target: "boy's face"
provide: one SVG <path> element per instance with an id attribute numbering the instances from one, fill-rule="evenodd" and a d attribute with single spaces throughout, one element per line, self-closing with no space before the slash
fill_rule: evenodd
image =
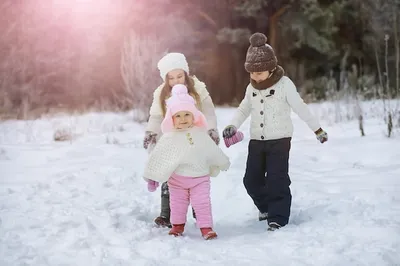
<path id="1" fill-rule="evenodd" d="M 173 115 L 173 121 L 175 129 L 185 129 L 189 128 L 193 125 L 194 119 L 193 115 L 191 112 L 185 111 L 181 111 L 176 113 Z"/>
<path id="2" fill-rule="evenodd" d="M 258 83 L 259 83 L 265 80 L 269 77 L 270 73 L 269 71 L 264 71 L 262 72 L 251 72 L 250 74 L 250 78 L 257 82 Z"/>
<path id="3" fill-rule="evenodd" d="M 168 72 L 167 77 L 167 81 L 170 87 L 172 87 L 177 84 L 185 84 L 185 74 L 184 70 L 180 69 L 175 69 Z"/>

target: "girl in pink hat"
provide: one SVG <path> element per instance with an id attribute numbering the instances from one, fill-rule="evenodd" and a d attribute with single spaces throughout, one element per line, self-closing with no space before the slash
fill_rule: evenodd
<path id="1" fill-rule="evenodd" d="M 159 182 L 167 182 L 169 187 L 171 212 L 170 217 L 172 227 L 168 234 L 178 236 L 183 235 L 186 219 L 188 206 L 191 204 L 196 214 L 196 223 L 199 228 L 204 239 L 212 239 L 218 236 L 213 229 L 213 222 L 210 197 L 210 176 L 217 176 L 221 170 L 226 172 L 230 165 L 229 159 L 207 133 L 208 124 L 204 115 L 196 108 L 194 98 L 189 95 L 186 85 L 179 84 L 172 87 L 172 95 L 166 102 L 166 113 L 161 125 L 162 135 L 154 149 L 150 154 L 144 173 L 144 179 L 153 184 Z"/>
<path id="2" fill-rule="evenodd" d="M 197 108 L 203 113 L 207 120 L 207 132 L 214 142 L 218 145 L 220 141 L 219 134 L 217 128 L 217 122 L 214 105 L 205 84 L 199 80 L 194 76 L 190 75 L 189 66 L 184 54 L 175 52 L 167 54 L 159 60 L 157 67 L 164 82 L 154 91 L 152 104 L 150 110 L 150 116 L 145 131 L 145 136 L 143 142 L 143 147 L 150 153 L 161 136 L 161 124 L 166 114 L 166 101 L 171 95 L 172 87 L 177 84 L 182 84 L 186 85 L 189 94 L 195 99 Z M 170 227 L 170 215 L 169 192 L 167 182 L 161 185 L 161 208 L 160 215 L 153 221 L 159 226 L 166 227 Z M 192 216 L 195 217 L 194 211 Z"/>

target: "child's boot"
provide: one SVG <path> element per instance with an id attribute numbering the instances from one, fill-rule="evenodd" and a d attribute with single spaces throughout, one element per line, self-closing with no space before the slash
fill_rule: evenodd
<path id="1" fill-rule="evenodd" d="M 169 231 L 169 235 L 179 236 L 183 236 L 182 235 L 184 231 L 185 224 L 180 224 L 176 225 L 172 225 L 172 229 Z"/>
<path id="2" fill-rule="evenodd" d="M 202 237 L 206 240 L 210 240 L 216 238 L 217 236 L 216 232 L 211 229 L 213 228 L 203 228 L 199 229 L 201 230 Z"/>
<path id="3" fill-rule="evenodd" d="M 275 222 L 271 222 L 267 225 L 269 226 L 267 230 L 270 231 L 274 231 L 280 229 L 282 226 L 279 224 Z"/>
<path id="4" fill-rule="evenodd" d="M 162 227 L 166 227 L 170 228 L 172 227 L 170 221 L 170 219 L 164 216 L 160 216 L 158 217 L 154 220 L 154 221 L 156 225 Z"/>

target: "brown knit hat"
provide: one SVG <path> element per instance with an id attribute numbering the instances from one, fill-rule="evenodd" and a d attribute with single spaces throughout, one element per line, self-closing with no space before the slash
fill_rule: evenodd
<path id="1" fill-rule="evenodd" d="M 277 59 L 275 55 L 274 51 L 272 47 L 266 43 L 268 38 L 262 33 L 257 32 L 250 36 L 249 40 L 251 45 L 249 47 L 246 56 L 246 61 L 244 65 L 247 72 L 257 72 L 270 71 L 274 70 L 277 65 Z"/>

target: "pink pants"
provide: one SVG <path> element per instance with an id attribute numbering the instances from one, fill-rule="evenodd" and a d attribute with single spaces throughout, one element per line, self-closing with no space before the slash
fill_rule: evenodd
<path id="1" fill-rule="evenodd" d="M 189 203 L 191 203 L 196 215 L 196 223 L 199 228 L 205 228 L 213 226 L 210 195 L 210 176 L 198 177 L 187 177 L 174 174 L 169 178 L 168 182 L 170 197 L 170 210 L 171 208 L 170 220 L 172 224 L 185 224 L 186 220 Z"/>

